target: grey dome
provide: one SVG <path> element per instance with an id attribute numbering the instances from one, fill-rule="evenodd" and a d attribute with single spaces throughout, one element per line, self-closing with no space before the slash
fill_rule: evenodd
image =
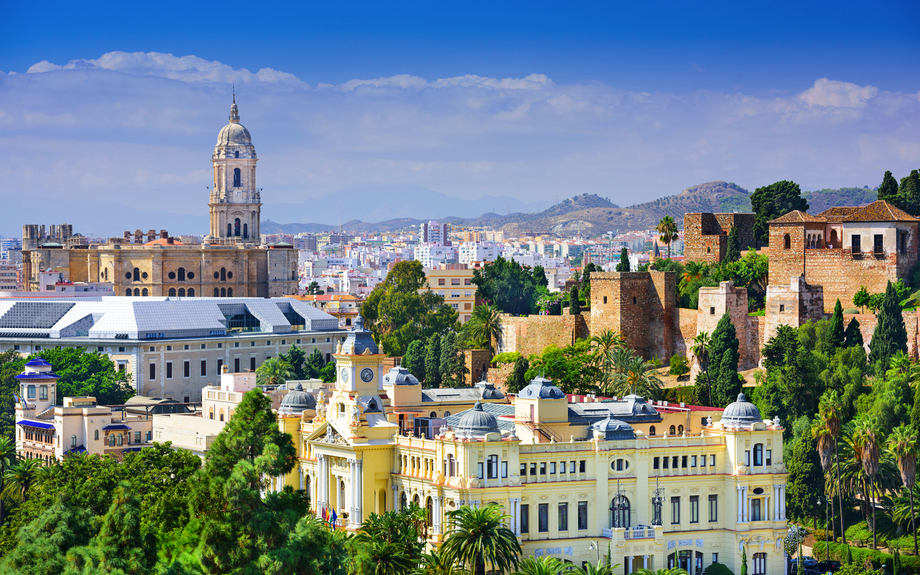
<path id="1" fill-rule="evenodd" d="M 386 385 L 419 385 L 418 379 L 413 375 L 403 366 L 396 366 L 388 371 L 383 377 L 383 383 Z"/>
<path id="2" fill-rule="evenodd" d="M 241 124 L 235 123 L 230 123 L 220 130 L 216 145 L 217 146 L 239 145 L 246 146 L 251 146 L 252 142 L 250 133 L 246 127 Z"/>
<path id="3" fill-rule="evenodd" d="M 475 388 L 480 390 L 480 398 L 486 400 L 497 400 L 504 399 L 505 395 L 499 390 L 495 388 L 493 384 L 487 381 L 481 381 L 474 384 Z"/>
<path id="4" fill-rule="evenodd" d="M 517 397 L 540 399 L 565 399 L 566 395 L 559 388 L 555 386 L 548 380 L 542 377 L 537 377 L 531 381 L 531 383 L 521 390 Z"/>
<path id="5" fill-rule="evenodd" d="M 621 400 L 609 403 L 608 405 L 613 416 L 632 422 L 656 422 L 661 421 L 661 417 L 657 410 L 642 397 L 634 394 L 629 394 Z"/>
<path id="6" fill-rule="evenodd" d="M 351 355 L 362 355 L 366 353 L 378 354 L 379 350 L 372 336 L 371 331 L 365 328 L 363 317 L 359 314 L 355 321 L 353 330 L 349 332 L 344 343 L 343 342 L 341 353 Z"/>
<path id="7" fill-rule="evenodd" d="M 300 414 L 305 410 L 316 408 L 316 399 L 309 393 L 304 391 L 302 386 L 299 382 L 295 387 L 284 396 L 279 407 L 279 413 L 284 414 Z"/>
<path id="8" fill-rule="evenodd" d="M 755 405 L 747 401 L 743 393 L 739 393 L 737 400 L 726 407 L 722 415 L 721 422 L 740 425 L 747 425 L 762 421 L 761 414 Z"/>
<path id="9" fill-rule="evenodd" d="M 454 431 L 459 435 L 473 437 L 483 437 L 489 433 L 501 433 L 498 425 L 497 418 L 492 414 L 484 411 L 481 402 L 477 401 L 473 409 L 462 414 L 458 422 L 454 427 Z"/>
<path id="10" fill-rule="evenodd" d="M 598 431 L 602 433 L 605 439 L 610 440 L 627 440 L 634 439 L 635 436 L 633 428 L 628 424 L 620 420 L 614 419 L 609 414 L 606 419 L 596 422 L 589 427 L 593 431 Z"/>

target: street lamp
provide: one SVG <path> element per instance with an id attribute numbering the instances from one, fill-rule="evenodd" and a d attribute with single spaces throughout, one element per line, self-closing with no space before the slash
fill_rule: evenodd
<path id="1" fill-rule="evenodd" d="M 595 550 L 596 552 L 596 556 L 598 566 L 600 564 L 599 555 L 599 549 L 598 545 L 595 541 L 591 541 L 589 545 L 589 550 Z"/>
<path id="2" fill-rule="evenodd" d="M 662 526 L 662 508 L 664 496 L 664 488 L 660 488 L 660 478 L 656 478 L 656 488 L 653 495 L 652 501 L 654 512 L 652 523 L 653 526 Z"/>

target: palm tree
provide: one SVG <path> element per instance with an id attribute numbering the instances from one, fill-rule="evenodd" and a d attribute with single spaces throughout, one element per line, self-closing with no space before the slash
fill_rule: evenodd
<path id="1" fill-rule="evenodd" d="M 820 398 L 819 405 L 819 413 L 823 416 L 827 429 L 829 435 L 833 438 L 835 458 L 836 459 L 837 491 L 840 514 L 840 521 L 842 541 L 843 545 L 846 546 L 846 533 L 844 519 L 845 514 L 843 504 L 840 475 L 839 443 L 838 438 L 841 428 L 841 414 L 842 404 L 839 396 L 835 390 L 829 390 Z"/>
<path id="2" fill-rule="evenodd" d="M 702 331 L 695 336 L 693 340 L 692 352 L 697 359 L 700 368 L 706 375 L 707 386 L 709 391 L 709 405 L 713 406 L 711 380 L 710 382 L 708 371 L 709 350 L 711 343 L 711 336 L 708 332 Z"/>
<path id="3" fill-rule="evenodd" d="M 691 261 L 686 263 L 684 269 L 683 280 L 686 284 L 700 279 L 706 274 L 708 266 L 705 263 L 696 261 Z"/>
<path id="4" fill-rule="evenodd" d="M 5 486 L 1 496 L 22 503 L 27 502 L 29 490 L 36 480 L 42 465 L 41 461 L 37 459 L 23 459 L 5 472 L 4 477 Z"/>
<path id="5" fill-rule="evenodd" d="M 453 526 L 441 548 L 443 559 L 450 563 L 459 563 L 465 569 L 472 569 L 472 575 L 485 575 L 487 562 L 497 572 L 506 572 L 515 567 L 522 550 L 514 533 L 505 526 L 505 521 L 512 518 L 503 512 L 496 504 L 490 504 L 480 508 L 461 507 L 448 513 L 448 518 Z"/>
<path id="6" fill-rule="evenodd" d="M 620 333 L 605 329 L 599 334 L 591 337 L 591 341 L 596 345 L 597 353 L 602 365 L 605 383 L 608 383 L 612 374 L 613 364 L 611 353 L 616 349 L 624 349 L 627 345 L 625 339 Z"/>
<path id="7" fill-rule="evenodd" d="M 565 564 L 555 557 L 547 556 L 543 556 L 539 558 L 533 557 L 528 557 L 522 560 L 518 565 L 518 569 L 511 574 L 513 575 L 559 575 L 566 572 L 572 572 L 573 567 Z"/>
<path id="8" fill-rule="evenodd" d="M 621 397 L 631 394 L 638 394 L 649 399 L 655 399 L 659 396 L 661 388 L 660 379 L 656 376 L 651 363 L 646 361 L 631 350 L 632 349 L 615 349 L 611 355 L 613 366 L 613 374 L 606 387 L 606 392 L 617 397 Z"/>
<path id="9" fill-rule="evenodd" d="M 917 527 L 914 510 L 913 497 L 913 489 L 916 479 L 916 469 L 918 445 L 918 437 L 907 424 L 903 424 L 893 430 L 887 440 L 888 450 L 897 461 L 902 481 L 908 493 L 910 505 L 911 531 L 914 535 L 914 556 L 918 555 Z"/>
<path id="10" fill-rule="evenodd" d="M 672 242 L 678 238 L 678 228 L 672 216 L 664 216 L 660 221 L 656 227 L 656 231 L 661 233 L 660 239 L 667 247 L 668 260 L 671 258 L 670 246 Z"/>
<path id="11" fill-rule="evenodd" d="M 443 554 L 433 552 L 422 554 L 420 564 L 413 572 L 413 575 L 453 575 L 458 572 L 454 569 L 452 564 L 444 560 Z"/>
<path id="12" fill-rule="evenodd" d="M 486 346 L 489 351 L 490 357 L 494 355 L 493 344 L 493 340 L 497 341 L 501 335 L 501 318 L 499 309 L 493 305 L 481 305 L 474 309 L 470 319 L 467 323 L 467 328 L 470 334 L 473 338 Z"/>
<path id="13" fill-rule="evenodd" d="M 16 451 L 16 443 L 8 437 L 0 437 L 0 494 L 4 489 L 4 477 L 7 471 L 11 467 L 15 464 L 17 458 Z M 3 511 L 3 498 L 0 496 L 0 526 L 2 526 L 4 520 Z"/>
<path id="14" fill-rule="evenodd" d="M 271 358 L 265 360 L 256 370 L 258 385 L 282 385 L 289 379 L 294 377 L 290 364 L 280 358 Z"/>
<path id="15" fill-rule="evenodd" d="M 614 568 L 606 564 L 605 559 L 601 559 L 596 566 L 588 562 L 580 569 L 577 569 L 573 572 L 577 575 L 615 575 Z M 614 566 L 618 567 L 619 565 Z"/>
<path id="16" fill-rule="evenodd" d="M 829 475 L 833 461 L 833 439 L 830 435 L 827 428 L 827 424 L 823 414 L 819 412 L 816 417 L 811 430 L 812 436 L 816 441 L 821 465 L 825 476 Z M 831 517 L 835 519 L 834 510 L 835 505 L 833 496 L 832 481 L 825 481 L 825 493 L 831 506 Z"/>
<path id="17" fill-rule="evenodd" d="M 879 451 L 878 438 L 875 430 L 878 426 L 877 422 L 872 416 L 865 416 L 857 419 L 853 442 L 858 442 L 861 447 L 861 460 L 864 472 L 869 477 L 870 485 L 868 501 L 872 508 L 873 549 L 877 549 L 877 535 L 875 495 L 875 479 L 879 469 Z"/>

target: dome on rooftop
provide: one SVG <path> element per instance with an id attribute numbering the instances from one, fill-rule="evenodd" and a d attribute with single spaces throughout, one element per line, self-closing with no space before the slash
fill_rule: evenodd
<path id="1" fill-rule="evenodd" d="M 316 399 L 309 393 L 303 390 L 302 384 L 298 383 L 295 387 L 284 396 L 279 407 L 279 414 L 302 414 L 303 410 L 316 409 Z"/>
<path id="2" fill-rule="evenodd" d="M 635 435 L 632 427 L 628 424 L 620 420 L 614 419 L 609 413 L 606 419 L 593 423 L 590 427 L 592 431 L 600 432 L 606 440 L 624 440 L 634 439 Z"/>
<path id="3" fill-rule="evenodd" d="M 454 431 L 460 436 L 477 437 L 481 438 L 490 433 L 501 433 L 498 425 L 497 418 L 492 414 L 484 411 L 481 402 L 477 401 L 473 409 L 463 413 L 454 427 Z"/>
<path id="4" fill-rule="evenodd" d="M 746 400 L 743 392 L 737 396 L 737 400 L 726 407 L 722 415 L 721 420 L 722 424 L 748 425 L 762 421 L 761 414 L 754 404 Z"/>
<path id="5" fill-rule="evenodd" d="M 530 382 L 517 396 L 522 398 L 545 399 L 565 399 L 565 393 L 560 389 L 552 384 L 551 381 L 543 377 L 537 377 Z"/>
<path id="6" fill-rule="evenodd" d="M 384 385 L 419 385 L 418 379 L 413 375 L 404 366 L 396 366 L 388 371 L 383 377 L 383 381 Z"/>

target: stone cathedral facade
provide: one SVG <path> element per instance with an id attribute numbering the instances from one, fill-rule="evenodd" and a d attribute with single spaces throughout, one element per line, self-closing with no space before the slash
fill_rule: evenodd
<path id="1" fill-rule="evenodd" d="M 221 129 L 211 158 L 214 176 L 208 204 L 210 213 L 209 234 L 201 245 L 185 245 L 162 231 L 158 239 L 152 230 L 149 234 L 124 232 L 124 238 L 111 238 L 103 245 L 89 245 L 74 241 L 67 244 L 45 243 L 22 253 L 27 290 L 38 291 L 40 271 L 55 271 L 71 282 L 111 282 L 117 295 L 145 297 L 164 296 L 195 297 L 275 297 L 296 293 L 298 285 L 298 255 L 291 245 L 262 245 L 260 231 L 261 197 L 256 178 L 257 156 L 249 130 L 240 123 L 240 116 L 234 95 L 228 124 Z"/>

